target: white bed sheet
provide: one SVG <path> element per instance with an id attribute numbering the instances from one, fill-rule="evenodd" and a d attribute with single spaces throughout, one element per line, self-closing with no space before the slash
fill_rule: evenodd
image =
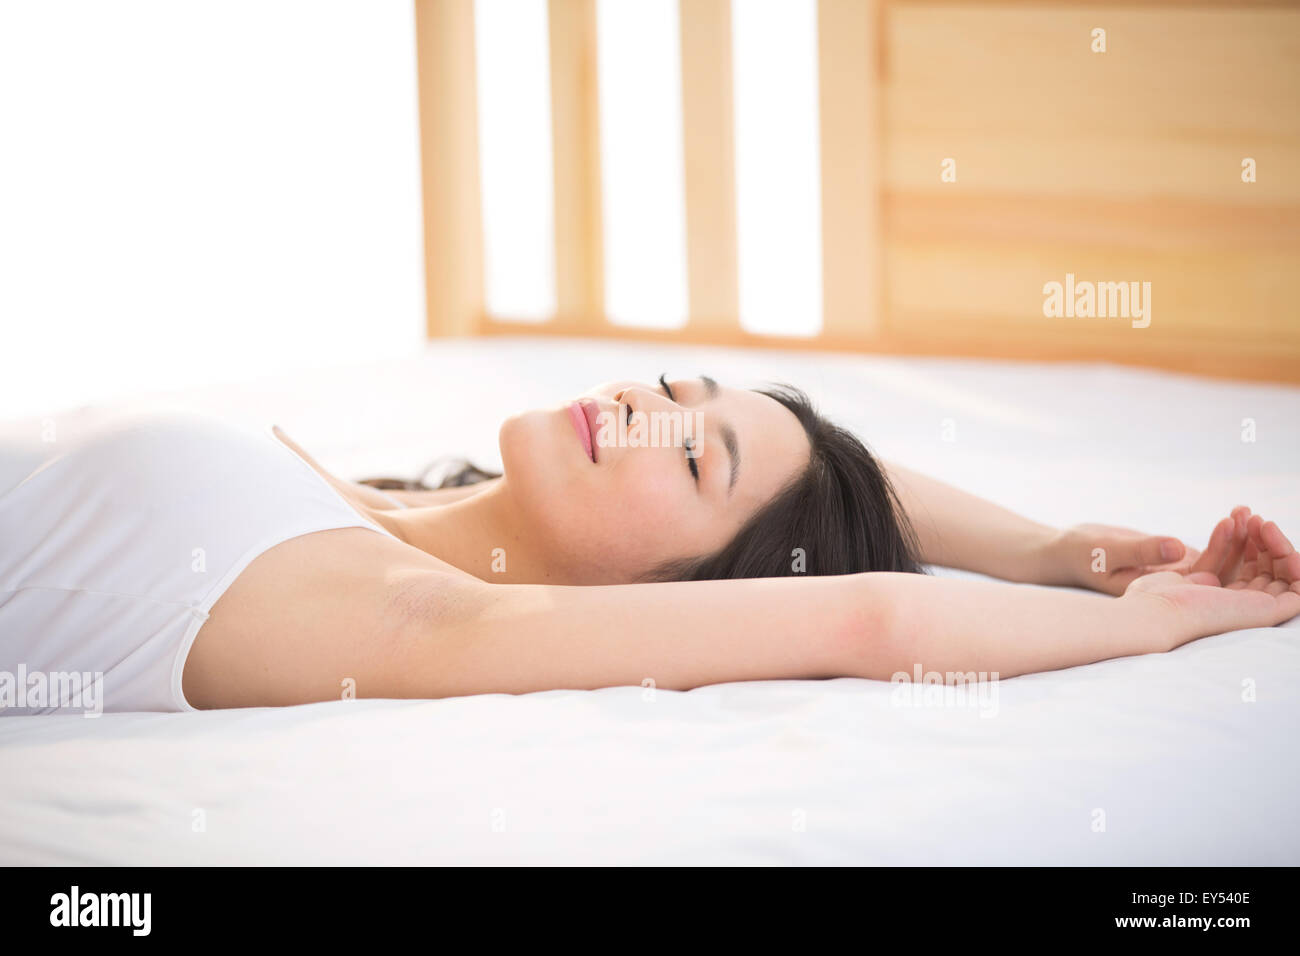
<path id="1" fill-rule="evenodd" d="M 1197 641 L 1178 650 L 1002 681 L 985 706 L 900 707 L 887 683 L 853 680 L 732 683 L 681 693 L 625 688 L 425 701 L 341 701 L 289 709 L 0 719 L 0 864 L 458 863 L 1300 864 L 1296 754 L 1300 717 L 1300 620 L 1279 628 L 1242 631 Z M 500 339 L 434 343 L 423 356 L 240 386 L 132 398 L 107 409 L 75 409 L 2 426 L 17 431 L 52 422 L 67 435 L 108 411 L 164 400 L 251 421 L 272 419 L 336 474 L 412 473 L 437 454 L 454 452 L 496 465 L 496 424 L 513 410 L 556 403 L 599 381 L 706 372 L 735 385 L 782 379 L 803 386 L 880 452 L 1052 524 L 1101 521 L 1179 535 L 1199 546 L 1216 519 L 1243 502 L 1291 529 L 1300 528 L 1300 390 L 1090 365 L 1048 365 L 792 354 L 552 340 Z M 1255 441 L 1242 441 L 1245 419 L 1254 422 Z"/>

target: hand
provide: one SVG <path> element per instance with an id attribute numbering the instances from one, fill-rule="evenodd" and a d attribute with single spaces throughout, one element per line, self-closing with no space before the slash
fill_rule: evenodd
<path id="1" fill-rule="evenodd" d="M 1049 544 L 1044 559 L 1045 574 L 1038 583 L 1067 585 L 1086 588 L 1117 596 L 1122 595 L 1130 583 L 1142 575 L 1160 570 L 1187 573 L 1201 556 L 1201 552 L 1187 547 L 1178 538 L 1150 535 L 1130 529 L 1096 524 L 1085 524 L 1072 527 L 1058 534 Z"/>
<path id="2" fill-rule="evenodd" d="M 1274 522 L 1265 522 L 1257 515 L 1246 518 L 1240 508 L 1217 525 L 1206 550 L 1186 574 L 1163 570 L 1134 579 L 1121 600 L 1154 613 L 1165 622 L 1151 625 L 1169 627 L 1170 649 L 1193 639 L 1236 629 L 1278 625 L 1300 614 L 1300 555 Z"/>
<path id="3" fill-rule="evenodd" d="M 1231 589 L 1264 588 L 1280 594 L 1283 581 L 1289 587 L 1300 578 L 1300 558 L 1289 540 L 1274 522 L 1265 522 L 1260 515 L 1252 515 L 1247 507 L 1239 507 L 1216 525 L 1204 552 L 1190 565 L 1189 572 L 1211 573 L 1220 585 Z"/>

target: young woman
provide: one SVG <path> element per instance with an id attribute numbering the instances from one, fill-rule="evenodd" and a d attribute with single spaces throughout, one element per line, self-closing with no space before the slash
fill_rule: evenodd
<path id="1" fill-rule="evenodd" d="M 104 710 L 182 710 L 296 704 L 348 696 L 410 698 L 647 684 L 672 690 L 736 680 L 854 676 L 887 680 L 898 671 L 995 672 L 1004 677 L 1173 648 L 1201 636 L 1283 622 L 1300 613 L 1300 558 L 1277 526 L 1239 507 L 1217 524 L 1203 553 L 1172 539 L 1092 524 L 1057 532 L 905 468 L 879 463 L 857 439 L 818 416 L 801 393 L 787 387 L 753 391 L 721 386 L 710 378 L 600 385 L 572 404 L 514 415 L 499 430 L 503 474 L 466 486 L 388 493 L 331 475 L 278 428 L 246 429 L 203 415 L 174 412 L 128 418 L 64 447 L 53 441 L 18 481 L 0 483 L 0 705 L 9 713 L 48 712 L 61 704 L 51 690 L 67 673 L 101 674 Z M 969 569 L 1019 584 L 932 577 L 918 572 L 927 563 Z M 52 700 L 12 697 L 18 673 L 45 683 Z M 1087 590 L 1055 591 L 1021 584 L 1069 585 Z"/>

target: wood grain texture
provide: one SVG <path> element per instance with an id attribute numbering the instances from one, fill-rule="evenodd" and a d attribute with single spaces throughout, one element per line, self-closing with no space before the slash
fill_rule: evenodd
<path id="1" fill-rule="evenodd" d="M 885 222 L 889 331 L 900 345 L 924 338 L 964 353 L 977 334 L 1016 356 L 1068 352 L 1130 363 L 1177 355 L 1201 369 L 1253 367 L 1245 357 L 1270 355 L 1268 376 L 1300 381 L 1300 318 L 1288 278 L 1300 258 L 1300 20 L 1296 9 L 1113 5 L 1100 10 L 1063 5 L 897 4 L 888 17 L 889 68 L 885 80 L 886 125 Z M 1120 320 L 1048 318 L 1042 314 L 1044 283 L 1063 280 L 1068 272 L 1081 280 L 1150 282 L 1153 301 L 1151 326 L 1136 330 Z M 955 163 L 956 181 L 942 182 L 939 165 L 946 157 Z M 1092 29 L 1106 29 L 1106 53 L 1092 51 Z M 1242 160 L 1255 159 L 1258 181 L 1242 182 Z"/>

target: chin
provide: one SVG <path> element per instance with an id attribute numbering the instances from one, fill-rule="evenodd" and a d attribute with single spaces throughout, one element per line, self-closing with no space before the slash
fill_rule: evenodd
<path id="1" fill-rule="evenodd" d="M 507 476 L 525 478 L 539 470 L 547 471 L 551 470 L 559 452 L 555 422 L 558 416 L 553 412 L 534 410 L 513 415 L 504 421 L 499 429 L 498 442 L 504 472 Z"/>
<path id="2" fill-rule="evenodd" d="M 508 418 L 499 429 L 498 442 L 503 472 L 512 496 L 533 524 L 552 525 L 563 521 L 562 511 L 574 480 L 575 463 L 580 464 L 581 449 L 566 416 L 560 410 L 525 412 Z M 574 447 L 564 444 L 567 437 Z"/>
<path id="3" fill-rule="evenodd" d="M 513 461 L 517 467 L 525 468 L 540 458 L 556 454 L 554 428 L 548 426 L 546 411 L 525 411 L 504 420 L 497 435 L 497 444 L 503 464 L 508 469 Z"/>

